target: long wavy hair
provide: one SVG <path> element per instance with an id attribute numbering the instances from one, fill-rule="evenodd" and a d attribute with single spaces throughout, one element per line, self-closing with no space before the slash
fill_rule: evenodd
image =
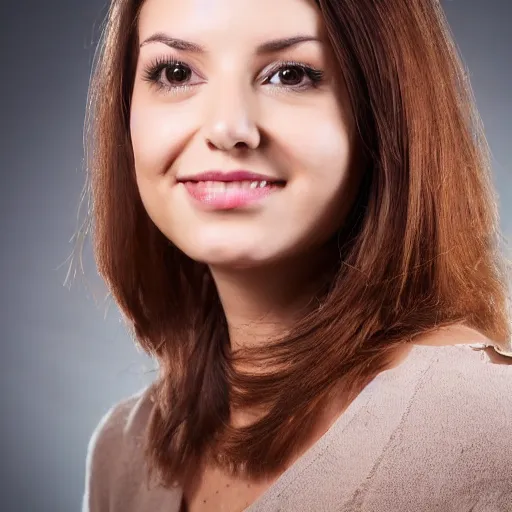
<path id="1" fill-rule="evenodd" d="M 336 389 L 355 390 L 387 367 L 399 346 L 442 327 L 463 323 L 507 350 L 510 337 L 508 266 L 501 247 L 496 191 L 492 184 L 489 151 L 466 72 L 440 5 L 436 0 L 323 0 L 317 2 L 341 71 L 346 82 L 365 159 L 362 181 L 353 209 L 335 236 L 336 266 L 313 311 L 264 347 L 231 351 L 226 320 L 209 267 L 188 257 L 160 232 L 145 212 L 136 183 L 129 127 L 131 97 L 138 54 L 137 23 L 143 0 L 112 0 L 94 62 L 86 122 L 87 191 L 92 205 L 86 231 L 92 231 L 97 267 L 124 316 L 135 341 L 158 362 L 159 372 L 152 389 L 153 407 L 147 430 L 146 453 L 150 475 L 157 474 L 160 484 L 167 486 L 181 482 L 186 471 L 206 456 L 236 474 L 242 470 L 252 478 L 280 472 L 310 435 L 320 408 Z M 230 421 L 231 409 L 257 408 L 263 412 L 252 424 L 234 428 Z M 254 370 L 239 370 L 245 360 Z"/>

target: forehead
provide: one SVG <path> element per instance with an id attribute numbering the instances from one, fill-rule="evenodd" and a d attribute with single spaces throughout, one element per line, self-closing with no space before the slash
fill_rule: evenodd
<path id="1" fill-rule="evenodd" d="M 221 42 L 231 45 L 236 40 L 237 44 L 254 41 L 255 44 L 263 39 L 294 36 L 298 33 L 322 37 L 323 28 L 321 16 L 314 0 L 146 0 L 141 10 L 138 27 L 140 40 L 143 40 L 156 32 L 172 32 L 172 36 L 187 39 L 187 35 L 196 42 L 212 43 Z"/>

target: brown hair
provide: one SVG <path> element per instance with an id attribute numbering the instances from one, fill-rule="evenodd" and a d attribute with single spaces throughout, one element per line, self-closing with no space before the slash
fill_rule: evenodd
<path id="1" fill-rule="evenodd" d="M 336 235 L 337 267 L 316 308 L 280 338 L 263 348 L 231 353 L 226 321 L 208 266 L 191 260 L 162 235 L 146 214 L 137 189 L 129 130 L 130 101 L 137 55 L 137 19 L 143 0 L 112 0 L 91 83 L 86 135 L 95 254 L 98 268 L 128 322 L 138 343 L 159 362 L 159 376 L 154 385 L 154 406 L 147 433 L 147 458 L 165 486 L 182 479 L 186 469 L 207 453 L 234 472 L 244 468 L 249 476 L 277 473 L 285 467 L 314 424 L 320 405 L 338 385 L 350 391 L 387 367 L 393 351 L 418 335 L 461 322 L 505 347 L 510 335 L 507 268 L 501 250 L 496 196 L 492 186 L 488 149 L 467 77 L 438 1 L 432 0 L 322 0 L 318 2 L 334 50 L 346 82 L 357 123 L 361 146 L 367 158 L 362 184 L 349 217 Z M 260 408 L 265 413 L 253 424 L 238 429 L 229 424 L 230 408 Z M 253 373 L 234 369 L 244 358 L 262 365 Z"/>

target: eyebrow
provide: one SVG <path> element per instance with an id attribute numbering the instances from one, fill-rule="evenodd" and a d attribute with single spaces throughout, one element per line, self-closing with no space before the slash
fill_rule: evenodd
<path id="1" fill-rule="evenodd" d="M 140 44 L 140 48 L 150 43 L 158 42 L 166 45 L 171 48 L 188 52 L 202 54 L 207 53 L 206 49 L 202 46 L 192 42 L 174 38 L 164 33 L 160 32 L 154 34 L 145 40 Z M 299 35 L 291 37 L 268 41 L 259 45 L 256 50 L 256 54 L 260 55 L 278 52 L 299 44 L 310 41 L 322 42 L 317 37 L 306 35 Z"/>

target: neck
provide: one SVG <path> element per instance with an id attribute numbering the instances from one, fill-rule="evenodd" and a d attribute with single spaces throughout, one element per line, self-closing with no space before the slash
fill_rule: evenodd
<path id="1" fill-rule="evenodd" d="M 317 306 L 317 297 L 327 278 L 332 276 L 333 262 L 332 251 L 329 257 L 325 251 L 298 258 L 255 268 L 241 269 L 210 267 L 226 317 L 232 353 L 244 348 L 263 347 L 276 337 L 285 334 L 301 316 L 308 313 Z M 231 410 L 232 426 L 244 426 L 251 423 L 262 414 L 262 410 L 256 407 L 250 410 Z M 238 365 L 237 370 L 259 371 L 253 366 L 247 367 Z"/>
<path id="2" fill-rule="evenodd" d="M 226 317 L 232 350 L 252 346 L 261 346 L 268 342 L 271 337 L 281 335 L 293 325 L 295 321 L 316 306 L 316 297 L 332 267 L 332 252 L 329 257 L 323 250 L 296 258 L 252 268 L 239 269 L 216 267 L 209 267 L 216 284 Z"/>

